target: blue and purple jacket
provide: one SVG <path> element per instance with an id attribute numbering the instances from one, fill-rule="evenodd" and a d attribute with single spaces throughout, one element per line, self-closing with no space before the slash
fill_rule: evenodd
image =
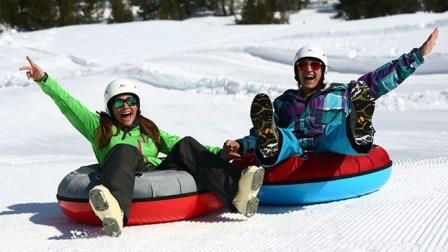
<path id="1" fill-rule="evenodd" d="M 397 59 L 385 64 L 373 71 L 362 76 L 356 81 L 352 81 L 348 84 L 338 83 L 327 83 L 307 98 L 303 98 L 301 90 L 288 90 L 274 100 L 274 119 L 278 128 L 286 128 L 292 130 L 300 145 L 304 152 L 315 151 L 323 135 L 324 130 L 327 125 L 335 123 L 339 123 L 343 124 L 350 112 L 349 90 L 351 86 L 361 81 L 366 83 L 370 87 L 371 95 L 375 100 L 396 88 L 421 65 L 424 61 L 423 57 L 416 47 L 410 53 L 404 54 Z M 240 144 L 243 153 L 255 149 L 256 145 L 255 129 L 251 128 L 250 135 L 237 140 Z"/>

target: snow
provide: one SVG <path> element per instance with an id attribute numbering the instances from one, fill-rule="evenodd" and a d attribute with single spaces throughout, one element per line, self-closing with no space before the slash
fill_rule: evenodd
<path id="1" fill-rule="evenodd" d="M 292 16 L 290 25 L 234 25 L 230 18 L 197 18 L 185 21 L 154 21 L 109 25 L 81 25 L 24 33 L 9 31 L 0 34 L 0 131 L 0 168 L 3 174 L 0 186 L 0 228 L 1 251 L 218 251 L 448 251 L 448 245 L 448 58 L 448 13 L 418 13 L 355 21 L 332 20 L 334 13 L 304 10 Z M 152 119 L 164 130 L 180 135 L 191 135 L 204 143 L 221 146 L 224 140 L 244 136 L 250 127 L 249 110 L 251 99 L 257 92 L 268 92 L 273 98 L 286 89 L 295 88 L 291 64 L 295 51 L 306 43 L 320 46 L 328 52 L 330 65 L 328 79 L 340 82 L 346 82 L 420 45 L 437 25 L 440 30 L 438 44 L 423 66 L 400 87 L 379 100 L 375 114 L 376 143 L 387 149 L 394 162 L 392 178 L 380 191 L 359 198 L 324 204 L 292 207 L 260 207 L 258 214 L 247 220 L 237 215 L 222 211 L 191 220 L 161 224 L 126 227 L 118 239 L 103 236 L 100 228 L 76 223 L 65 217 L 59 209 L 55 197 L 57 186 L 64 175 L 81 166 L 95 162 L 90 146 L 70 125 L 47 96 L 17 69 L 26 63 L 25 56 L 29 55 L 72 94 L 94 111 L 103 110 L 103 91 L 106 84 L 117 77 L 126 77 L 138 81 L 144 114 Z"/>

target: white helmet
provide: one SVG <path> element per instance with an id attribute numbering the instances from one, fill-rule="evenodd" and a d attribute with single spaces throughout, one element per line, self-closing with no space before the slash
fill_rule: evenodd
<path id="1" fill-rule="evenodd" d="M 327 73 L 328 63 L 328 59 L 324 51 L 320 48 L 308 45 L 306 45 L 298 50 L 295 55 L 294 62 L 294 67 L 295 77 L 297 81 L 298 79 L 298 75 L 296 67 L 297 62 L 301 59 L 306 58 L 314 58 L 320 60 L 324 65 L 324 72 L 322 81 Z"/>
<path id="2" fill-rule="evenodd" d="M 139 100 L 139 97 L 137 89 L 135 84 L 132 80 L 126 79 L 116 79 L 109 83 L 105 90 L 104 95 L 104 100 L 106 109 L 108 110 L 108 102 L 114 97 L 121 94 L 129 93 L 135 95 Z"/>

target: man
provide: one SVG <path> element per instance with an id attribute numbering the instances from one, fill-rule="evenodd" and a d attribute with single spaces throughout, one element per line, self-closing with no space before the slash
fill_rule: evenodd
<path id="1" fill-rule="evenodd" d="M 294 61 L 294 71 L 298 89 L 288 90 L 274 100 L 274 105 L 266 94 L 256 94 L 251 106 L 251 117 L 253 125 L 249 135 L 237 140 L 227 140 L 224 144 L 222 155 L 229 159 L 250 151 L 255 151 L 258 161 L 265 167 L 270 167 L 293 155 L 302 156 L 308 153 L 330 152 L 351 155 L 360 155 L 368 153 L 373 145 L 374 128 L 372 122 L 375 100 L 397 87 L 424 62 L 424 57 L 431 52 L 437 40 L 439 28 L 435 28 L 426 41 L 419 47 L 382 66 L 375 70 L 362 76 L 356 81 L 352 81 L 347 84 L 326 82 L 326 77 L 328 66 L 328 58 L 322 49 L 311 46 L 302 47 L 296 54 Z"/>

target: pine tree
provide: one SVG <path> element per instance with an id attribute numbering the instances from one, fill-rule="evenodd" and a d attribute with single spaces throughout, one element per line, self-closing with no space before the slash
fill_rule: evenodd
<path id="1" fill-rule="evenodd" d="M 18 27 L 19 25 L 19 7 L 18 0 L 0 0 L 0 24 L 2 23 L 9 27 Z"/>
<path id="2" fill-rule="evenodd" d="M 246 24 L 268 24 L 273 23 L 274 19 L 273 14 L 273 12 L 269 6 L 268 2 L 264 0 L 246 0 L 243 6 L 242 13 L 242 19 L 239 23 Z"/>
<path id="3" fill-rule="evenodd" d="M 58 0 L 59 14 L 59 19 L 58 24 L 61 26 L 72 25 L 77 23 L 76 18 L 76 8 L 75 1 L 73 0 Z"/>
<path id="4" fill-rule="evenodd" d="M 262 0 L 258 0 L 257 3 L 256 7 L 257 17 L 259 21 L 258 23 L 263 24 L 272 24 L 274 21 L 274 14 L 270 5 L 268 1 Z"/>
<path id="5" fill-rule="evenodd" d="M 418 11 L 420 8 L 420 0 L 378 0 L 374 1 L 366 0 L 340 0 L 340 2 L 336 7 L 338 11 L 338 16 L 343 17 L 347 19 L 355 19 L 370 18 L 382 16 L 398 14 L 405 13 L 412 13 Z"/>
<path id="6" fill-rule="evenodd" d="M 100 0 L 82 0 L 84 1 L 79 1 L 78 6 L 79 4 L 80 14 L 81 14 L 78 18 L 80 19 L 80 23 L 84 23 L 88 24 L 93 23 L 97 23 L 101 21 L 103 21 L 104 9 L 104 3 Z"/>
<path id="7" fill-rule="evenodd" d="M 355 19 L 360 19 L 365 18 L 367 14 L 366 5 L 366 1 L 364 0 L 340 0 L 340 3 L 336 5 L 336 9 L 338 10 L 338 14 L 337 17 L 342 17 L 349 20 Z"/>
<path id="8" fill-rule="evenodd" d="M 444 12 L 448 10 L 448 1 L 446 0 L 423 0 L 424 6 L 425 6 L 425 10 L 429 11 L 438 12 Z"/>
<path id="9" fill-rule="evenodd" d="M 234 12 L 233 7 L 233 1 L 225 0 L 214 0 L 215 3 L 212 9 L 216 14 L 220 16 L 224 16 L 233 15 Z"/>
<path id="10" fill-rule="evenodd" d="M 228 1 L 229 11 L 229 15 L 234 15 L 235 13 L 235 0 L 230 0 Z"/>
<path id="11" fill-rule="evenodd" d="M 293 9 L 291 3 L 293 2 L 288 0 L 284 0 L 282 1 L 278 1 L 277 4 L 277 12 L 278 10 L 280 14 L 279 23 L 289 23 L 289 10 Z"/>
<path id="12" fill-rule="evenodd" d="M 378 2 L 378 4 L 379 8 L 375 8 L 378 12 L 373 14 L 375 15 L 370 15 L 370 17 L 384 16 L 388 15 L 392 15 L 406 13 L 413 13 L 419 10 L 420 8 L 420 0 L 402 0 L 398 1 L 398 0 L 393 1 L 385 0 L 381 0 L 376 2 Z M 372 4 L 368 7 L 373 8 L 376 6 Z"/>
<path id="13" fill-rule="evenodd" d="M 303 1 L 297 0 L 267 0 L 266 5 L 267 3 L 268 9 L 268 14 L 270 11 L 270 15 L 272 15 L 272 21 L 269 23 L 288 23 L 289 21 L 289 15 L 290 11 L 295 10 L 300 10 L 302 2 Z M 279 14 L 279 16 L 274 17 L 274 13 Z"/>
<path id="14" fill-rule="evenodd" d="M 225 0 L 220 0 L 219 3 L 220 6 L 219 6 L 222 12 L 223 16 L 227 16 L 228 14 L 227 7 L 226 9 L 227 5 L 227 1 Z"/>
<path id="15" fill-rule="evenodd" d="M 53 27 L 56 25 L 57 16 L 55 7 L 52 0 L 48 0 L 34 1 L 26 1 L 27 5 L 26 8 L 22 9 L 22 16 L 24 23 L 24 28 L 28 30 L 35 30 Z"/>
<path id="16" fill-rule="evenodd" d="M 134 1 L 134 4 L 138 6 L 140 10 L 138 11 L 138 15 L 144 20 L 154 19 L 157 15 L 158 12 L 160 8 L 160 1 L 158 0 L 141 0 L 137 1 Z"/>
<path id="17" fill-rule="evenodd" d="M 158 14 L 158 18 L 162 19 L 181 20 L 185 17 L 185 13 L 183 13 L 183 9 L 181 7 L 180 0 L 163 0 L 160 7 L 160 11 Z"/>
<path id="18" fill-rule="evenodd" d="M 112 16 L 109 22 L 114 23 L 129 22 L 133 20 L 133 15 L 130 9 L 124 4 L 122 0 L 112 0 L 111 3 L 112 10 L 111 14 Z"/>
<path id="19" fill-rule="evenodd" d="M 242 11 L 242 17 L 241 23 L 244 24 L 254 24 L 258 22 L 256 14 L 256 0 L 246 0 L 243 6 Z"/>
<path id="20" fill-rule="evenodd" d="M 202 12 L 207 9 L 207 5 L 208 5 L 206 0 L 178 0 L 179 6 L 182 11 L 181 12 L 183 15 L 182 19 L 188 18 L 200 15 L 203 15 Z"/>

